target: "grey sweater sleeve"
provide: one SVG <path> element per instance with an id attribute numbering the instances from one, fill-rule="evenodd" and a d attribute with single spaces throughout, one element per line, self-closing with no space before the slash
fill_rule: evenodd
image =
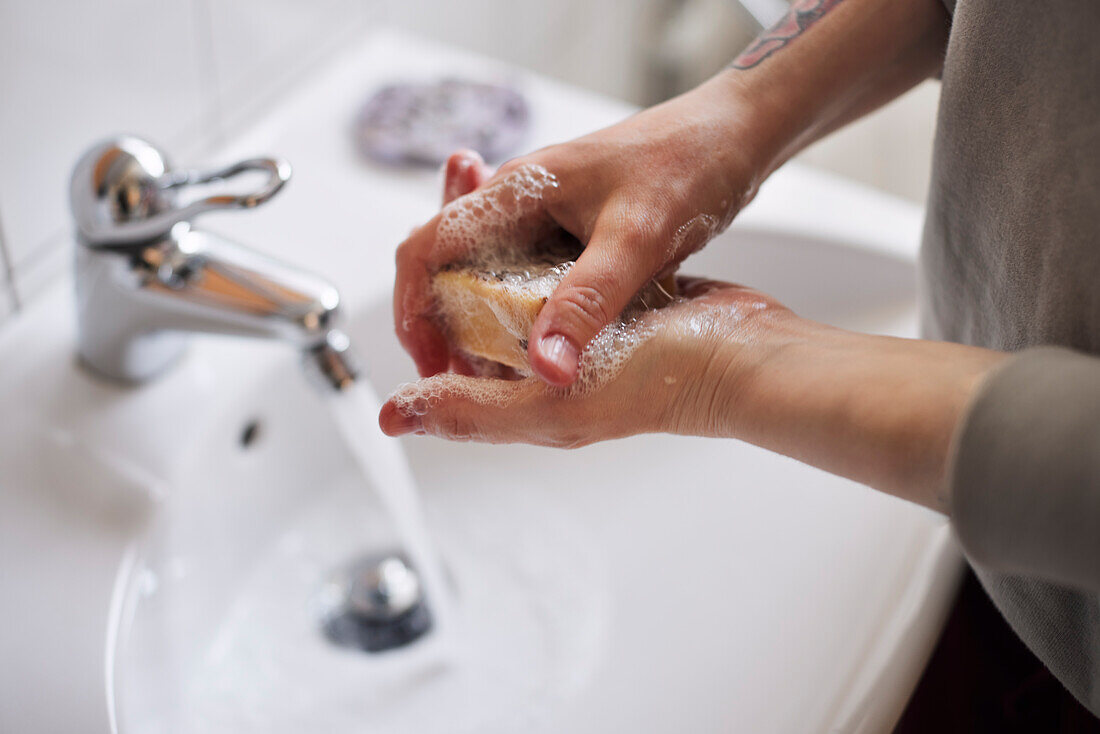
<path id="1" fill-rule="evenodd" d="M 1040 348 L 1023 351 L 986 380 L 956 434 L 950 473 L 953 518 L 960 540 L 971 559 L 989 570 L 1035 577 L 1091 591 L 1100 591 L 1100 359 L 1063 349 Z"/>

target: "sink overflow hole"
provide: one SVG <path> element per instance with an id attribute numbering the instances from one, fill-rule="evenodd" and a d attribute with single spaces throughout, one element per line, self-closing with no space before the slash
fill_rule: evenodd
<path id="1" fill-rule="evenodd" d="M 250 448 L 257 440 L 261 434 L 261 425 L 258 419 L 252 419 L 245 424 L 240 435 L 239 442 L 242 448 Z"/>

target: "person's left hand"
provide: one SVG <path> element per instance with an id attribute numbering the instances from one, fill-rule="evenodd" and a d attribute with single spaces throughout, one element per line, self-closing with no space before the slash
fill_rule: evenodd
<path id="1" fill-rule="evenodd" d="M 730 435 L 731 400 L 750 389 L 747 383 L 772 351 L 797 332 L 802 320 L 768 296 L 742 286 L 701 279 L 680 278 L 679 285 L 683 300 L 660 310 L 645 312 L 632 327 L 641 341 L 619 372 L 602 381 L 598 370 L 587 375 L 591 353 L 582 354 L 581 378 L 576 386 L 558 389 L 533 376 L 517 380 L 476 377 L 451 373 L 436 375 L 404 386 L 384 404 L 379 421 L 386 435 L 427 434 L 450 439 L 498 443 L 519 442 L 561 447 L 578 447 L 602 440 L 649 432 L 669 432 L 694 435 Z"/>
<path id="2" fill-rule="evenodd" d="M 650 431 L 738 438 L 941 511 L 950 505 L 945 480 L 952 435 L 979 385 L 1007 355 L 963 345 L 853 333 L 800 318 L 770 297 L 744 286 L 680 277 L 681 300 L 665 308 L 643 313 L 639 330 L 645 337 L 616 375 L 593 385 L 586 381 L 583 364 L 579 382 L 567 388 L 555 387 L 536 377 L 512 380 L 442 373 L 403 387 L 383 405 L 378 422 L 388 435 L 429 434 L 455 440 L 531 443 L 569 448 Z M 477 157 L 464 154 L 452 157 L 447 170 L 446 200 L 463 195 L 484 183 L 489 173 Z M 461 372 L 463 367 L 452 360 L 451 369 Z"/>

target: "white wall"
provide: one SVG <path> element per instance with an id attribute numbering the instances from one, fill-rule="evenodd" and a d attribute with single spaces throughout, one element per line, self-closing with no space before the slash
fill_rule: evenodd
<path id="1" fill-rule="evenodd" d="M 388 0 L 383 7 L 387 22 L 423 35 L 497 57 L 563 80 L 639 104 L 646 104 L 700 81 L 725 66 L 754 34 L 732 0 L 561 0 L 537 2 L 520 0 L 470 0 L 461 3 L 436 0 Z M 817 144 L 799 159 L 915 201 L 922 201 L 927 191 L 939 84 L 931 81 L 873 115 Z"/>
<path id="2" fill-rule="evenodd" d="M 159 143 L 182 162 L 198 157 L 226 131 L 262 112 L 263 105 L 351 33 L 363 30 L 371 4 L 356 0 L 0 0 L 0 237 L 6 249 L 16 292 L 24 300 L 32 295 L 65 264 L 70 223 L 67 198 L 68 176 L 78 156 L 96 139 L 119 132 L 134 132 Z M 0 316 L 11 303 L 10 284 L 0 284 Z"/>
<path id="3" fill-rule="evenodd" d="M 646 102 L 647 52 L 651 46 L 662 14 L 670 0 L 384 0 L 381 6 L 384 22 L 417 34 L 514 63 L 546 75 L 614 97 L 638 103 Z"/>
<path id="4" fill-rule="evenodd" d="M 187 0 L 0 0 L 0 319 L 12 311 L 17 296 L 26 301 L 67 264 L 70 225 L 66 190 L 70 169 L 83 149 L 100 137 L 128 130 L 162 144 L 180 162 L 202 161 L 203 152 L 259 115 L 288 85 L 304 78 L 333 51 L 373 24 L 385 23 L 501 59 L 613 96 L 644 104 L 706 74 L 733 56 L 749 34 L 724 0 Z M 857 126 L 815 146 L 803 159 L 912 199 L 923 199 L 927 183 L 937 85 L 932 83 Z M 683 18 L 684 3 L 694 4 L 694 15 L 676 27 L 672 19 Z"/>

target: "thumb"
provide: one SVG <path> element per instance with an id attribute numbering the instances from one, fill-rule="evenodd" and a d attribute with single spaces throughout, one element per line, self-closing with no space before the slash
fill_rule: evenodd
<path id="1" fill-rule="evenodd" d="M 580 353 L 592 338 L 603 328 L 617 318 L 639 290 L 653 277 L 661 265 L 643 236 L 639 236 L 635 226 L 622 226 L 622 218 L 603 216 L 597 223 L 590 241 L 574 265 L 542 308 L 534 324 L 529 338 L 528 355 L 533 371 L 547 383 L 560 387 L 571 385 L 578 375 Z"/>

